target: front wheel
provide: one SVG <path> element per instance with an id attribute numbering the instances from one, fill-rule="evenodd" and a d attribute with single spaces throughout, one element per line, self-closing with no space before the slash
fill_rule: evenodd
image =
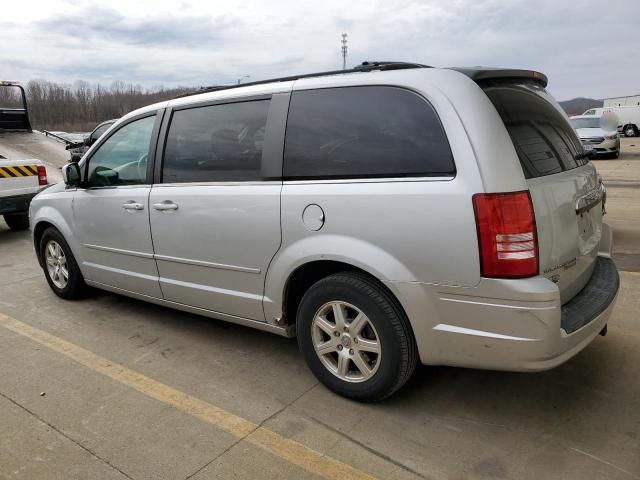
<path id="1" fill-rule="evenodd" d="M 309 367 L 317 378 L 330 389 L 343 396 L 362 401 L 379 401 L 393 394 L 409 379 L 417 364 L 417 350 L 412 332 L 405 314 L 390 293 L 367 275 L 355 272 L 345 272 L 332 275 L 317 282 L 305 294 L 298 309 L 297 318 L 298 344 Z"/>
<path id="2" fill-rule="evenodd" d="M 14 231 L 24 230 L 29 228 L 29 218 L 28 213 L 21 213 L 17 214 L 14 213 L 2 215 L 6 223 L 11 230 Z"/>
<path id="3" fill-rule="evenodd" d="M 47 282 L 56 295 L 65 299 L 73 299 L 82 298 L 86 293 L 88 289 L 86 284 L 70 248 L 64 238 L 56 228 L 48 228 L 43 234 L 40 243 L 40 255 L 41 261 Z"/>
<path id="4" fill-rule="evenodd" d="M 625 127 L 624 132 L 626 137 L 634 137 L 636 133 L 635 127 L 633 125 L 629 125 Z"/>

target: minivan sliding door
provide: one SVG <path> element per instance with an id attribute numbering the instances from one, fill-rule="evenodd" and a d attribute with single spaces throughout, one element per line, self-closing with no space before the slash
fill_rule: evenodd
<path id="1" fill-rule="evenodd" d="M 264 321 L 262 305 L 266 270 L 281 243 L 280 220 L 280 195 L 282 183 L 280 178 L 269 178 L 271 143 L 267 119 L 274 114 L 270 97 L 247 101 L 191 106 L 173 111 L 167 128 L 160 182 L 153 185 L 150 197 L 150 220 L 161 287 L 166 300 L 239 317 Z M 280 161 L 282 143 L 280 138 Z"/>

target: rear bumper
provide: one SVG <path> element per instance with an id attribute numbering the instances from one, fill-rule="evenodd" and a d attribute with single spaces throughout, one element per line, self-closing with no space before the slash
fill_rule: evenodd
<path id="1" fill-rule="evenodd" d="M 37 193 L 28 194 L 15 196 L 5 197 L 0 197 L 0 215 L 3 214 L 28 212 L 30 202 Z"/>
<path id="2" fill-rule="evenodd" d="M 561 308 L 561 329 L 567 336 L 583 328 L 596 319 L 614 302 L 619 288 L 619 275 L 615 264 L 611 258 L 599 256 L 596 261 L 596 265 L 589 281 L 582 290 Z"/>
<path id="3" fill-rule="evenodd" d="M 415 284 L 400 286 L 401 301 L 411 321 L 418 344 L 422 363 L 514 371 L 534 371 L 547 370 L 563 363 L 586 347 L 606 326 L 614 306 L 619 286 L 618 272 L 609 255 L 611 244 L 605 240 L 590 281 L 572 300 L 562 306 L 557 285 L 543 277 L 515 280 L 482 279 L 479 285 L 474 288 L 422 286 L 423 293 Z M 415 305 L 421 295 L 423 300 L 422 309 Z"/>

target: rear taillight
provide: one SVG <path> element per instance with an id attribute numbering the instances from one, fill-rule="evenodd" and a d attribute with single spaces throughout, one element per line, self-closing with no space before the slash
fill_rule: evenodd
<path id="1" fill-rule="evenodd" d="M 48 183 L 46 170 L 45 166 L 37 166 L 37 170 L 38 178 L 39 185 L 47 185 Z"/>
<path id="2" fill-rule="evenodd" d="M 538 246 L 534 212 L 529 191 L 483 194 L 474 194 L 473 201 L 479 245 L 481 272 L 482 277 L 501 278 L 518 278 L 534 276 L 538 274 Z"/>

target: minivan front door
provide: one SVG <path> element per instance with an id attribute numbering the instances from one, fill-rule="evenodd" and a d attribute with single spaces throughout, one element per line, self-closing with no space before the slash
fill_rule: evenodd
<path id="1" fill-rule="evenodd" d="M 148 201 L 150 190 L 147 167 L 157 115 L 151 115 L 130 122 L 121 127 L 102 143 L 89 159 L 86 171 L 86 188 L 76 190 L 73 200 L 73 211 L 76 233 L 82 248 L 82 267 L 86 280 L 144 295 L 162 298 L 153 251 L 149 221 Z"/>
<path id="2" fill-rule="evenodd" d="M 280 197 L 282 182 L 265 180 L 263 173 L 263 147 L 269 134 L 266 128 L 270 107 L 270 99 L 184 108 L 173 111 L 166 138 L 162 171 L 162 181 L 153 185 L 150 197 L 150 220 L 161 287 L 166 300 L 238 317 L 264 321 L 263 302 L 265 275 L 270 262 L 280 246 Z"/>

